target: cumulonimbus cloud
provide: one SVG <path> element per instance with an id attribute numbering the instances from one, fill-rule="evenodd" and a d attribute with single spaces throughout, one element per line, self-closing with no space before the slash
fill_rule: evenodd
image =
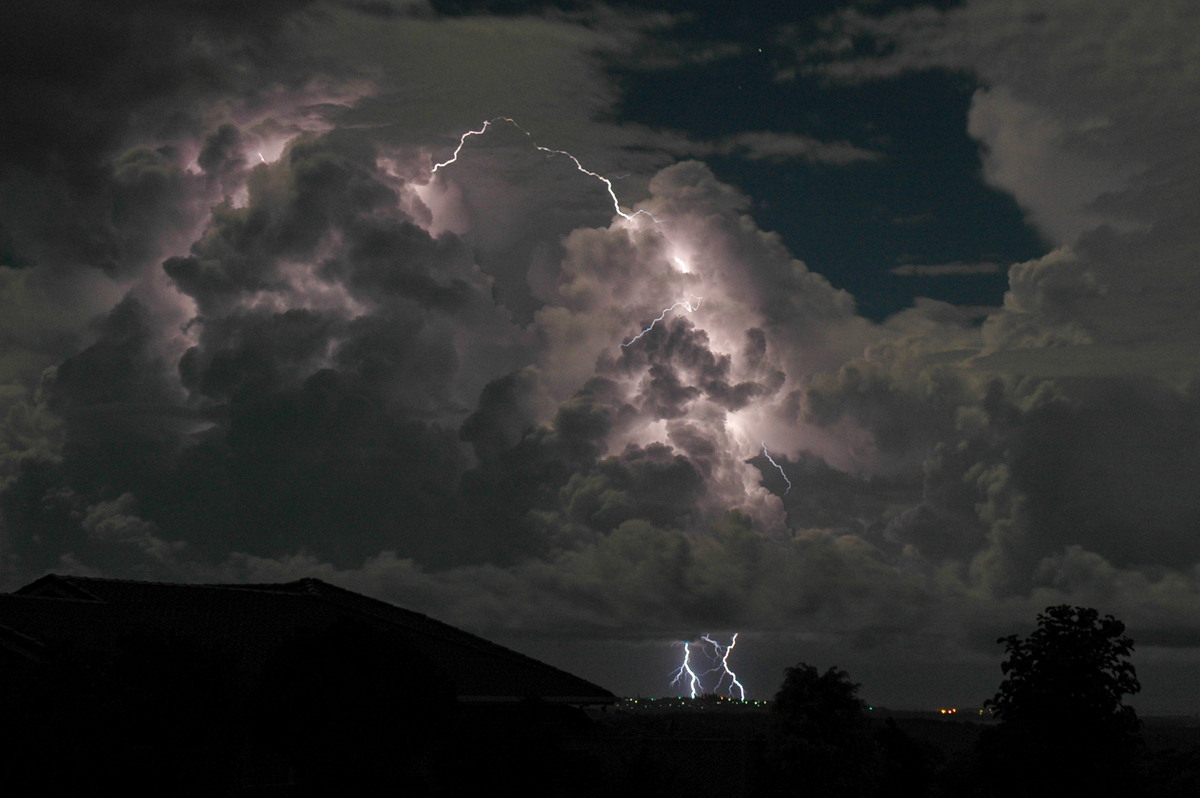
<path id="1" fill-rule="evenodd" d="M 677 162 L 616 185 L 625 214 L 616 214 L 606 188 L 553 148 L 572 148 L 575 120 L 557 129 L 567 140 L 544 140 L 545 113 L 528 126 L 547 150 L 502 125 L 469 141 L 454 164 L 432 173 L 459 141 L 468 111 L 430 103 L 442 127 L 397 116 L 397 52 L 377 71 L 336 69 L 337 37 L 304 39 L 305 4 L 278 4 L 279 21 L 251 13 L 242 32 L 223 21 L 162 12 L 173 36 L 194 22 L 217 47 L 195 63 L 196 81 L 119 98 L 120 115 L 86 103 L 76 116 L 105 134 L 86 146 L 65 131 L 40 143 L 23 128 L 21 146 L 40 157 L 3 166 L 0 207 L 16 208 L 22 180 L 40 186 L 28 207 L 77 209 L 43 226 L 31 212 L 6 215 L 0 243 L 0 554 L 9 587 L 51 568 L 166 579 L 279 579 L 314 573 L 485 631 L 654 637 L 701 625 L 846 634 L 862 641 L 943 634 L 990 646 L 995 625 L 1048 601 L 1107 598 L 1166 642 L 1197 613 L 1194 485 L 1200 469 L 1197 387 L 1180 336 L 1195 334 L 1189 220 L 1165 215 L 1148 226 L 1089 228 L 1042 258 L 1011 266 L 1004 307 L 978 310 L 925 300 L 879 324 L 860 318 L 849 294 L 834 287 L 753 220 L 750 199 L 697 161 Z M 504 37 L 534 37 L 546 62 L 605 47 L 618 51 L 637 28 L 584 28 L 562 18 L 507 20 Z M 706 152 L 858 163 L 873 155 L 767 134 L 709 144 Z M 583 118 L 612 99 L 599 75 L 574 62 L 562 86 L 589 86 Z M 65 79 L 39 98 L 26 82 L 31 118 L 45 116 L 88 84 Z M 258 60 L 282 42 L 306 41 L 321 57 L 279 63 Z M 643 162 L 621 149 L 646 133 L 630 126 L 594 166 Z M 900 266 L 897 275 L 985 273 L 996 265 Z M 439 24 L 429 15 L 368 20 L 391 32 Z M 134 70 L 129 46 L 99 62 L 106 76 Z M 1153 189 L 1147 181 L 1108 201 L 1121 209 Z M 339 7 L 328 18 L 358 31 L 362 14 Z M 996 170 L 993 179 L 1023 197 L 1017 171 Z M 178 124 L 128 125 L 166 108 Z M 934 33 L 893 24 L 915 47 Z M 920 63 L 954 62 L 930 43 Z M 792 487 L 763 456 L 764 441 Z M 474 113 L 469 126 L 509 109 Z M 955 11 L 929 25 L 962 23 Z"/>

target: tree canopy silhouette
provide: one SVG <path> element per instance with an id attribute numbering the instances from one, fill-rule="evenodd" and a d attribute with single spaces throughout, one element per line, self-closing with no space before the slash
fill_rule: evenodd
<path id="1" fill-rule="evenodd" d="M 1051 607 L 1037 617 L 1038 627 L 1027 639 L 1012 634 L 997 641 L 1005 645 L 1008 657 L 1001 667 L 1005 675 L 998 692 L 987 704 L 1000 720 L 1025 725 L 1055 724 L 1068 717 L 1121 732 L 1135 732 L 1140 724 L 1133 709 L 1123 704 L 1123 697 L 1141 690 L 1134 667 L 1128 660 L 1133 650 L 1133 640 L 1124 636 L 1124 624 L 1109 614 L 1101 618 L 1095 609 L 1060 605 Z"/>
<path id="2" fill-rule="evenodd" d="M 776 720 L 770 753 L 770 765 L 774 782 L 763 791 L 767 794 L 792 794 L 797 784 L 803 783 L 808 796 L 867 796 L 875 791 L 879 756 L 871 734 L 866 705 L 857 695 L 860 685 L 852 681 L 847 672 L 832 666 L 823 673 L 810 664 L 800 663 L 785 670 L 785 679 L 775 696 L 772 708 Z"/>
<path id="3" fill-rule="evenodd" d="M 1010 781 L 1036 774 L 1037 785 L 1024 785 L 1026 794 L 1048 794 L 1068 782 L 1074 790 L 1090 783 L 1110 787 L 1128 775 L 1138 746 L 1140 723 L 1133 708 L 1124 704 L 1124 697 L 1138 692 L 1141 687 L 1129 658 L 1134 648 L 1122 622 L 1110 615 L 1100 616 L 1096 609 L 1061 605 L 1049 607 L 1037 617 L 1038 628 L 1028 637 L 1012 635 L 998 639 L 1008 654 L 1001 667 L 1004 677 L 995 696 L 985 703 L 1002 723 L 981 739 L 983 758 L 995 772 Z"/>
<path id="4" fill-rule="evenodd" d="M 786 726 L 799 733 L 829 741 L 842 741 L 857 735 L 867 727 L 866 705 L 857 695 L 860 685 L 852 681 L 846 671 L 833 666 L 822 674 L 812 665 L 802 662 L 785 670 L 785 678 L 775 697 L 772 707 L 777 718 Z"/>

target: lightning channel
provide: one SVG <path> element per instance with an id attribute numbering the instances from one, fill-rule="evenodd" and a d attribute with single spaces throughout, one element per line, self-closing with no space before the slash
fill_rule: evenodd
<path id="1" fill-rule="evenodd" d="M 791 489 L 793 485 L 782 467 L 774 460 L 766 446 L 765 441 L 761 443 L 763 454 L 774 467 L 779 470 L 780 473 L 787 484 L 787 488 L 784 493 L 785 496 Z"/>
<path id="2" fill-rule="evenodd" d="M 682 307 L 689 313 L 694 312 L 699 308 L 702 298 L 689 293 L 686 298 L 663 309 L 659 316 L 652 321 L 649 325 L 637 335 L 628 341 L 621 344 L 621 347 L 628 347 L 652 330 L 656 324 L 664 319 L 666 315 L 677 308 Z"/>
<path id="3" fill-rule="evenodd" d="M 496 117 L 484 122 L 478 130 L 468 130 L 461 135 L 458 145 L 449 159 L 434 165 L 430 171 L 431 175 L 440 169 L 455 162 L 465 145 L 468 138 L 484 134 L 492 124 L 503 121 L 512 125 L 522 132 L 536 149 L 549 154 L 565 156 L 571 160 L 579 171 L 603 183 L 612 201 L 615 213 L 630 222 L 639 216 L 646 216 L 656 223 L 660 222 L 649 211 L 639 210 L 631 214 L 624 212 L 621 208 L 611 180 L 600 174 L 587 169 L 576 156 L 564 150 L 550 148 L 538 144 L 531 133 L 510 117 Z"/>
<path id="4" fill-rule="evenodd" d="M 431 174 L 436 173 L 438 170 L 455 162 L 465 145 L 467 138 L 484 134 L 496 119 L 485 121 L 480 129 L 476 130 L 469 130 L 463 133 L 460 137 L 459 143 L 450 158 L 444 162 L 436 163 L 430 171 Z M 508 119 L 506 118 L 497 118 L 500 119 Z"/>
<path id="5" fill-rule="evenodd" d="M 711 645 L 720 658 L 720 665 L 712 671 L 719 669 L 723 671 L 716 688 L 719 689 L 727 674 L 731 681 L 727 690 L 731 698 L 736 687 L 738 694 L 738 700 L 745 701 L 745 689 L 729 666 L 728 659 L 736 644 L 738 633 L 733 633 L 730 644 L 726 647 L 722 646 L 707 635 L 702 636 L 702 640 Z"/>
<path id="6" fill-rule="evenodd" d="M 690 659 L 691 643 L 687 641 L 680 641 L 684 654 L 682 663 L 675 673 L 671 683 L 672 687 L 682 681 L 686 675 L 691 698 L 696 698 L 701 687 L 700 679 L 690 665 Z"/>

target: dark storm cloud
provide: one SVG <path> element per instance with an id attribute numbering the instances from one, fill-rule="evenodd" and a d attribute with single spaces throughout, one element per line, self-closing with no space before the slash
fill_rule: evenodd
<path id="1" fill-rule="evenodd" d="M 1050 396 L 1020 409 L 996 398 L 987 406 L 997 433 L 1006 445 L 1015 489 L 1023 494 L 1031 538 L 1028 547 L 1032 553 L 1042 553 L 1082 544 L 1118 567 L 1149 565 L 1167 566 L 1200 558 L 1190 523 L 1199 506 L 1193 493 L 1176 489 L 1200 474 L 1200 409 L 1193 391 L 1179 391 L 1154 381 L 1119 379 L 1065 383 L 1059 396 Z"/>
<path id="2" fill-rule="evenodd" d="M 993 184 L 1007 188 L 1048 231 L 1074 231 L 1057 250 L 1011 267 L 1003 308 L 962 308 L 926 299 L 878 324 L 859 317 L 852 297 L 812 270 L 754 220 L 752 199 L 695 160 L 613 182 L 623 211 L 654 213 L 626 218 L 601 182 L 563 155 L 540 149 L 510 124 L 466 140 L 457 162 L 431 173 L 483 119 L 529 110 L 538 144 L 583 152 L 580 164 L 650 164 L 672 134 L 613 123 L 619 92 L 601 66 L 623 54 L 651 23 L 603 10 L 579 16 L 409 13 L 405 6 L 52 3 L 15 22 L 27 40 L 3 56 L 14 109 L 0 122 L 0 576 L 11 586 L 47 569 L 190 580 L 291 578 L 316 574 L 484 631 L 671 640 L 685 629 L 798 630 L 878 651 L 990 647 L 1016 618 L 1061 601 L 1103 604 L 1142 624 L 1163 645 L 1191 645 L 1200 551 L 1191 532 L 1200 477 L 1200 410 L 1194 368 L 1195 249 L 1188 204 L 1148 173 L 1103 201 L 1058 212 L 1038 199 L 1046 162 L 1036 135 L 1054 95 L 1035 92 L 1020 67 L 999 57 L 1007 38 L 987 35 L 979 52 L 965 54 L 948 30 L 990 31 L 980 20 L 1007 18 L 990 2 L 947 12 L 900 12 L 846 23 L 897 43 L 884 57 L 855 61 L 884 79 L 895 72 L 936 64 L 987 71 L 995 83 L 973 99 L 969 124 Z M 709 152 L 838 162 L 815 138 L 764 134 L 708 144 Z M 1119 160 L 1099 119 L 1073 106 L 1051 148 Z M 1051 25 L 1031 41 L 1047 51 L 1076 52 L 1065 46 L 1093 28 Z M 905 269 L 929 275 L 985 269 L 963 262 Z M 1144 207 L 1138 225 L 1088 226 Z M 849 170 L 872 154 L 841 152 Z M 1128 108 L 1112 120 L 1130 134 Z"/>
<path id="3" fill-rule="evenodd" d="M 169 381 L 169 365 L 163 361 L 156 351 L 156 329 L 150 313 L 136 298 L 127 295 L 100 324 L 97 342 L 63 362 L 58 368 L 54 383 L 54 407 L 65 412 L 92 406 L 115 404 L 162 403 L 174 398 Z"/>
<path id="4" fill-rule="evenodd" d="M 196 159 L 198 165 L 210 181 L 217 181 L 223 194 L 233 193 L 244 178 L 244 171 L 248 168 L 247 153 L 243 147 L 243 139 L 239 128 L 230 123 L 225 123 L 206 136 L 202 147 Z"/>
<path id="5" fill-rule="evenodd" d="M 321 276 L 330 279 L 339 278 L 355 294 L 364 298 L 401 297 L 410 299 L 423 307 L 451 313 L 460 309 L 470 301 L 474 288 L 461 278 L 452 278 L 440 283 L 431 273 L 436 271 L 431 266 L 437 262 L 456 258 L 466 264 L 471 262 L 468 250 L 454 237 L 432 238 L 425 231 L 410 223 L 398 223 L 369 218 L 358 218 L 344 232 L 347 244 L 344 259 L 329 260 L 323 265 Z"/>
<path id="6" fill-rule="evenodd" d="M 971 385 L 952 367 L 926 369 L 912 382 L 897 378 L 886 365 L 863 360 L 847 363 L 835 373 L 819 374 L 808 389 L 805 398 L 805 415 L 807 420 L 818 425 L 827 425 L 846 417 L 871 432 L 874 442 L 882 454 L 897 458 L 911 456 L 924 457 L 932 443 L 946 437 L 953 430 L 955 410 L 970 398 Z"/>
<path id="7" fill-rule="evenodd" d="M 177 405 L 180 397 L 170 377 L 170 366 L 155 349 L 159 319 L 135 298 L 127 297 L 105 318 L 96 331 L 96 342 L 47 373 L 39 390 L 35 407 L 44 407 L 62 420 L 60 444 L 49 452 L 27 439 L 11 465 L 0 499 L 0 516 L 4 521 L 10 565 L 36 569 L 52 563 L 65 552 L 88 548 L 89 535 L 86 523 L 89 504 L 101 498 L 120 496 L 160 479 L 177 458 L 184 433 L 197 422 L 193 413 Z M 106 538 L 122 543 L 132 538 L 114 533 Z"/>
<path id="8" fill-rule="evenodd" d="M 331 326 L 315 314 L 289 310 L 278 314 L 248 314 L 224 320 L 243 346 L 223 348 L 211 356 L 202 347 L 180 364 L 194 400 L 208 399 L 208 406 L 191 413 L 146 404 L 145 385 L 130 386 L 129 371 L 137 366 L 136 336 L 126 333 L 64 363 L 54 389 L 71 400 L 57 492 L 78 496 L 83 505 L 113 501 L 127 493 L 136 496 L 143 516 L 201 551 L 219 555 L 228 546 L 265 554 L 308 548 L 338 562 L 392 546 L 431 563 L 446 555 L 449 496 L 463 467 L 454 431 L 415 420 L 398 411 L 391 392 L 357 368 L 322 368 L 312 362 L 314 349 L 327 345 Z M 29 528 L 7 515 L 13 531 L 37 537 L 40 524 Z M 354 528 L 353 540 L 330 540 L 329 530 Z M 89 550 L 68 546 L 78 557 L 87 558 Z M 153 372 L 144 367 L 137 376 L 144 380 Z"/>
<path id="9" fill-rule="evenodd" d="M 539 530 L 545 546 L 573 548 L 600 533 L 608 533 L 622 523 L 638 519 L 661 526 L 686 526 L 695 512 L 695 502 L 704 489 L 703 478 L 689 458 L 660 443 L 644 447 L 632 443 L 615 455 L 605 456 L 605 440 L 613 429 L 636 410 L 621 400 L 618 386 L 601 377 L 591 379 L 574 398 L 558 406 L 551 426 L 534 429 L 530 424 L 524 393 L 532 387 L 528 374 L 518 372 L 491 383 L 484 392 L 479 409 L 464 424 L 460 434 L 474 445 L 481 465 L 464 477 L 464 486 L 476 495 L 490 495 L 492 504 L 511 514 L 516 525 Z"/>
<path id="10" fill-rule="evenodd" d="M 600 484 L 581 486 L 589 493 L 591 501 L 611 502 L 614 495 L 622 495 L 620 501 L 624 506 L 615 510 L 611 507 L 583 508 L 582 513 L 588 517 L 589 526 L 600 531 L 609 531 L 625 520 L 644 519 L 658 526 L 687 528 L 696 498 L 703 492 L 703 478 L 688 458 L 675 453 L 671 447 L 661 444 L 652 444 L 644 448 L 631 444 L 619 456 L 607 458 L 598 464 L 595 474 Z M 570 513 L 580 512 L 581 496 L 577 493 L 571 496 L 568 506 Z"/>
<path id="11" fill-rule="evenodd" d="M 281 167 L 261 165 L 249 174 L 247 205 L 237 208 L 227 201 L 214 209 L 206 232 L 192 245 L 190 256 L 169 258 L 163 267 L 184 293 L 195 299 L 203 315 L 219 314 L 253 292 L 287 290 L 289 262 L 314 258 L 317 246 L 334 233 L 344 239 L 338 251 L 325 259 L 318 276 L 329 283 L 343 282 L 359 293 L 409 296 L 424 304 L 458 304 L 467 287 L 459 281 L 440 287 L 427 273 L 430 263 L 444 257 L 437 251 L 439 245 L 396 210 L 397 195 L 374 175 L 373 151 L 363 142 L 345 138 L 302 138 L 287 147 Z"/>
<path id="12" fill-rule="evenodd" d="M 271 39 L 290 14 L 310 4 L 301 0 L 279 0 L 250 5 L 222 2 L 125 2 L 109 4 L 53 0 L 44 3 L 26 4 L 9 14 L 2 63 L 9 100 L 21 113 L 7 114 L 0 125 L 1 159 L 10 166 L 60 169 L 64 177 L 79 178 L 91 175 L 100 157 L 118 144 L 131 125 L 130 111 L 156 101 L 173 102 L 182 91 L 218 98 L 235 87 L 248 68 L 262 68 L 271 56 Z"/>
<path id="13" fill-rule="evenodd" d="M 536 426 L 535 414 L 529 402 L 535 378 L 527 369 L 511 373 L 489 383 L 482 391 L 477 408 L 464 422 L 460 429 L 460 438 L 472 444 L 477 458 L 484 463 L 494 463 L 501 453 L 513 447 Z"/>
<path id="14" fill-rule="evenodd" d="M 175 353 L 162 352 L 162 331 L 187 320 L 178 298 L 161 293 L 160 258 L 187 242 L 221 194 L 241 183 L 245 141 L 222 122 L 238 116 L 261 120 L 281 95 L 303 96 L 318 67 L 301 66 L 282 41 L 292 19 L 311 5 L 303 2 L 270 2 L 249 6 L 226 3 L 82 3 L 67 1 L 23 5 L 6 13 L 4 47 L 0 49 L 0 81 L 7 111 L 0 123 L 0 207 L 3 259 L 0 276 L 0 389 L 13 399 L 7 417 L 34 420 L 50 413 L 47 368 L 61 365 L 53 402 L 70 417 L 70 440 L 90 440 L 106 421 L 83 421 L 107 394 L 106 415 L 134 419 L 139 413 L 120 411 L 120 405 L 162 408 L 181 397 L 171 377 Z M 29 429 L 8 442 L 0 483 L 7 484 L 21 468 L 57 469 L 58 447 L 46 447 L 54 437 L 43 424 L 35 436 Z M 133 286 L 139 286 L 107 322 L 97 325 Z M 130 419 L 134 440 L 144 436 Z"/>
<path id="15" fill-rule="evenodd" d="M 933 562 L 969 562 L 981 584 L 1000 595 L 1026 594 L 1057 571 L 1047 561 L 1076 546 L 1116 568 L 1168 567 L 1200 557 L 1188 529 L 1196 508 L 1192 492 L 1177 489 L 1196 477 L 1198 415 L 1193 393 L 1146 379 L 1093 379 L 1066 381 L 991 379 L 978 395 L 961 381 L 953 393 L 926 397 L 927 404 L 914 404 L 914 395 L 905 396 L 899 380 L 883 378 L 871 389 L 857 377 L 842 384 L 852 401 L 823 392 L 808 394 L 810 413 L 832 402 L 871 432 L 882 451 L 925 447 L 923 500 L 892 516 L 883 538 L 912 547 L 912 552 Z"/>
<path id="16" fill-rule="evenodd" d="M 429 423 L 458 405 L 452 384 L 458 370 L 458 352 L 439 322 L 463 310 L 476 287 L 453 275 L 471 266 L 452 238 L 433 239 L 396 209 L 396 195 L 382 180 L 362 143 L 332 136 L 297 141 L 277 164 L 257 167 L 250 177 L 247 205 L 218 207 L 190 257 L 167 260 L 163 268 L 198 305 L 198 342 L 180 359 L 180 376 L 192 399 L 220 406 L 224 439 L 210 430 L 224 459 L 222 482 L 234 486 L 232 532 L 244 550 L 268 554 L 301 547 L 340 560 L 388 547 L 430 563 L 483 559 L 496 553 L 486 540 L 465 546 L 461 535 L 479 533 L 470 503 L 460 512 L 452 499 L 465 465 L 454 424 Z M 327 537 L 324 529 L 354 528 L 355 545 Z"/>
<path id="17" fill-rule="evenodd" d="M 103 546 L 139 550 L 168 575 L 188 567 L 164 554 L 219 555 L 230 546 L 268 556 L 303 548 L 344 563 L 388 547 L 430 563 L 487 558 L 495 553 L 485 540 L 468 547 L 460 535 L 477 533 L 482 522 L 450 500 L 466 467 L 455 425 L 429 421 L 461 406 L 453 385 L 459 359 L 448 329 L 430 329 L 460 311 L 483 284 L 463 249 L 447 237 L 435 241 L 398 210 L 396 195 L 377 172 L 371 148 L 357 140 L 328 136 L 297 139 L 278 163 L 250 171 L 245 205 L 218 204 L 189 256 L 166 259 L 164 271 L 200 312 L 183 330 L 193 344 L 184 352 L 164 334 L 162 314 L 130 293 L 97 326 L 95 342 L 56 367 L 48 405 L 67 422 L 61 453 L 49 463 L 18 462 L 6 494 L 5 531 L 29 568 L 50 565 L 57 556 L 104 569 L 114 565 Z M 239 131 L 227 126 L 210 135 L 201 154 L 212 173 L 238 174 Z M 154 174 L 163 162 L 147 150 L 120 162 L 125 171 Z M 133 521 L 99 520 L 100 508 L 118 508 Z M 55 512 L 32 512 L 27 502 L 40 494 Z M 354 530 L 355 545 L 327 536 L 337 528 Z"/>
<path id="18" fill-rule="evenodd" d="M 304 309 L 290 309 L 280 313 L 253 310 L 204 321 L 199 345 L 188 350 L 179 361 L 179 374 L 183 385 L 195 396 L 224 401 L 284 387 L 292 387 L 317 368 L 337 321 L 319 313 Z"/>
<path id="19" fill-rule="evenodd" d="M 122 163 L 108 160 L 129 142 L 168 141 L 204 129 L 203 104 L 256 95 L 269 83 L 298 85 L 308 79 L 305 71 L 281 68 L 287 59 L 278 37 L 290 17 L 311 4 L 302 0 L 279 0 L 258 4 L 184 2 L 103 4 L 56 0 L 46 3 L 26 4 L 6 15 L 6 43 L 0 54 L 7 112 L 0 124 L 0 199 L 16 248 L 27 260 L 52 262 L 57 259 L 112 269 L 128 269 L 152 242 L 155 229 L 139 232 L 156 207 L 171 213 L 177 211 L 180 197 L 161 195 L 178 164 L 156 163 L 148 150 L 125 156 Z"/>

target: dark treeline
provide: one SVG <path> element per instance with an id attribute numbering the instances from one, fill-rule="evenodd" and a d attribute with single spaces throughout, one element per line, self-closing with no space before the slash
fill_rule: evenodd
<path id="1" fill-rule="evenodd" d="M 960 736 L 973 741 L 951 752 L 918 731 L 906 732 L 892 718 L 874 723 L 848 674 L 834 667 L 822 672 L 805 662 L 788 669 L 773 706 L 773 724 L 766 737 L 756 793 L 766 796 L 954 796 L 1005 798 L 1012 796 L 1192 796 L 1200 794 L 1200 747 L 1148 749 L 1143 739 L 1141 721 L 1123 699 L 1141 690 L 1133 665 L 1127 660 L 1134 646 L 1121 621 L 1092 609 L 1062 605 L 1048 608 L 1037 617 L 1037 629 L 1027 637 L 1012 635 L 999 639 L 1006 652 L 998 693 L 985 703 L 994 720 L 985 724 L 956 722 Z"/>

